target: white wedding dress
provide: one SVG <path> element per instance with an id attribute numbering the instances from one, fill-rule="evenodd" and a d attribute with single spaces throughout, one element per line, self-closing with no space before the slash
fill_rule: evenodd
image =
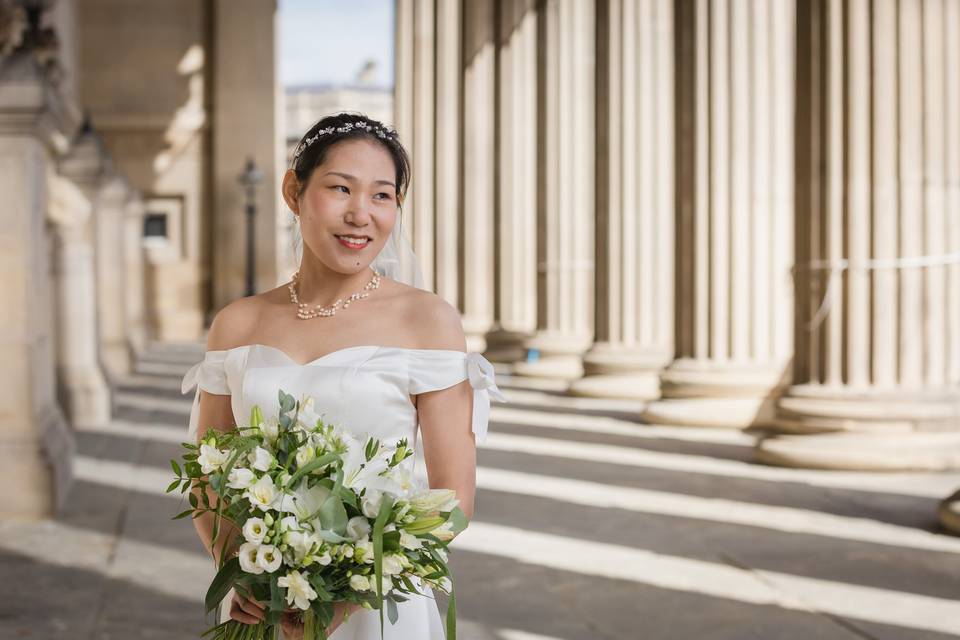
<path id="1" fill-rule="evenodd" d="M 406 437 L 417 453 L 406 461 L 418 477 L 425 477 L 416 410 L 409 396 L 449 387 L 467 379 L 473 388 L 472 430 L 478 442 L 484 441 L 487 429 L 491 394 L 497 400 L 504 400 L 495 383 L 493 367 L 480 353 L 437 349 L 420 349 L 367 345 L 339 349 L 306 363 L 297 363 L 284 352 L 268 345 L 255 344 L 207 352 L 203 360 L 192 367 L 183 378 L 182 393 L 197 386 L 190 422 L 188 439 L 194 441 L 197 425 L 200 388 L 211 394 L 230 395 L 234 418 L 238 425 L 247 425 L 252 405 L 259 405 L 265 417 L 277 414 L 279 388 L 299 399 L 304 394 L 314 397 L 316 412 L 328 423 L 339 424 L 362 437 L 370 435 L 389 442 Z M 411 595 L 407 601 L 398 604 L 399 619 L 392 625 L 385 617 L 383 638 L 387 639 L 443 640 L 444 630 L 432 590 L 426 587 L 422 596 Z M 380 638 L 379 612 L 365 609 L 356 612 L 330 636 L 331 640 L 372 640 Z M 221 608 L 221 621 L 229 614 L 230 592 Z"/>

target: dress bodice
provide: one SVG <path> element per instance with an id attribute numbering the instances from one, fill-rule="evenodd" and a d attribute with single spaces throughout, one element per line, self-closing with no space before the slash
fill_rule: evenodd
<path id="1" fill-rule="evenodd" d="M 236 425 L 248 424 L 251 407 L 259 405 L 265 417 L 277 414 L 279 389 L 298 398 L 306 394 L 314 398 L 315 410 L 327 423 L 338 424 L 361 437 L 370 435 L 387 441 L 406 437 L 411 444 L 416 442 L 417 412 L 409 396 L 449 387 L 468 379 L 473 389 L 472 431 L 481 443 L 485 438 L 489 416 L 490 398 L 504 400 L 496 384 L 492 365 L 479 353 L 439 349 L 420 349 L 367 345 L 339 349 L 306 363 L 297 363 L 283 351 L 267 345 L 251 344 L 224 350 L 207 350 L 203 360 L 190 368 L 183 379 L 181 389 L 184 393 L 197 386 L 187 437 L 193 440 L 197 427 L 200 388 L 212 394 L 229 395 Z"/>

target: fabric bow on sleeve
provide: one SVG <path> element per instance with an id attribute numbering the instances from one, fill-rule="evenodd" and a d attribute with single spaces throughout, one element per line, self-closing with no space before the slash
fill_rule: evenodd
<path id="1" fill-rule="evenodd" d="M 498 401 L 505 403 L 506 399 L 495 383 L 495 372 L 493 366 L 482 354 L 470 351 L 467 355 L 467 370 L 469 382 L 474 390 L 472 425 L 472 429 L 478 441 L 483 442 L 486 438 L 489 419 L 491 396 Z"/>

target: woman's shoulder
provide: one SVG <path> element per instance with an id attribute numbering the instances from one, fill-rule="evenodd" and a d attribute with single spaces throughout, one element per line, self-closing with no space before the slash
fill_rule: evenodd
<path id="1" fill-rule="evenodd" d="M 392 282 L 394 302 L 398 315 L 412 348 L 427 349 L 445 349 L 466 351 L 466 343 L 459 311 L 443 297 L 435 293 L 400 283 Z"/>
<path id="2" fill-rule="evenodd" d="M 229 303 L 216 313 L 207 334 L 207 350 L 226 350 L 248 343 L 248 338 L 252 335 L 260 320 L 264 308 L 270 301 L 274 291 L 269 291 L 237 299 Z"/>

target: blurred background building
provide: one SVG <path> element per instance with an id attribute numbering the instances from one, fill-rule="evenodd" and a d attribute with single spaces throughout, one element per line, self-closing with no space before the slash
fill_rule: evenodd
<path id="1" fill-rule="evenodd" d="M 288 224 L 278 190 L 291 145 L 319 116 L 354 109 L 394 124 L 411 152 L 414 167 L 407 226 L 430 286 L 460 309 L 470 344 L 517 376 L 560 379 L 570 395 L 641 400 L 646 423 L 740 429 L 757 433 L 755 459 L 766 464 L 852 470 L 936 470 L 960 467 L 960 120 L 960 3 L 931 0 L 898 3 L 641 1 L 637 0 L 396 0 L 393 79 L 383 80 L 377 62 L 351 61 L 349 81 L 319 86 L 279 81 L 277 3 L 260 0 L 0 0 L 0 176 L 4 249 L 3 378 L 0 429 L 4 450 L 18 452 L 1 476 L 28 480 L 25 489 L 0 507 L 5 515 L 40 517 L 50 513 L 69 482 L 74 427 L 110 420 L 114 381 L 127 373 L 147 343 L 200 340 L 211 315 L 245 292 L 247 210 L 255 210 L 255 289 L 264 290 L 286 281 L 292 269 Z M 960 530 L 956 508 L 944 503 L 944 522 Z M 252 159 L 250 200 L 238 178 Z"/>

